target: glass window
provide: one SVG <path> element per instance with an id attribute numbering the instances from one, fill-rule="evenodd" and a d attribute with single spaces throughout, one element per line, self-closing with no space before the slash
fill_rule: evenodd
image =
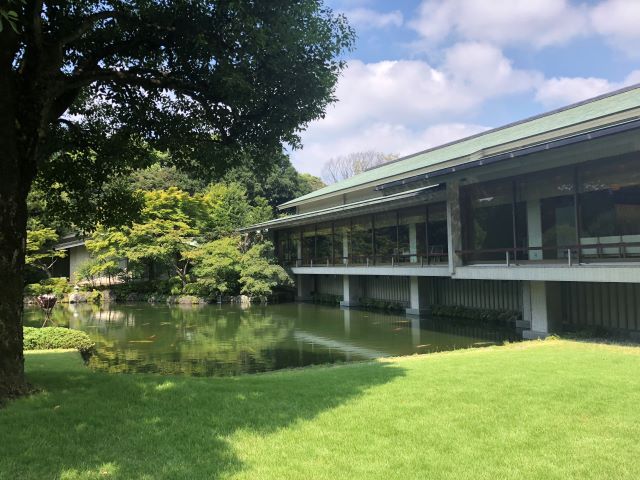
<path id="1" fill-rule="evenodd" d="M 399 262 L 415 263 L 419 263 L 426 254 L 426 206 L 420 206 L 401 210 L 399 217 L 398 236 L 399 258 Z"/>
<path id="2" fill-rule="evenodd" d="M 615 244 L 640 242 L 640 158 L 635 154 L 600 161 L 582 166 L 579 171 L 580 231 L 580 245 L 594 245 L 594 248 L 583 248 L 582 253 L 585 257 L 596 256 L 614 257 L 637 253 L 640 249 L 635 245 L 626 250 L 619 245 L 606 248 L 606 244 Z"/>
<path id="3" fill-rule="evenodd" d="M 397 252 L 397 217 L 396 212 L 389 212 L 376 214 L 374 218 L 375 235 L 374 237 L 375 245 L 376 263 L 383 264 L 388 264 L 392 263 L 392 258 Z"/>
<path id="4" fill-rule="evenodd" d="M 348 219 L 345 220 L 334 222 L 334 259 L 333 263 L 337 265 L 340 264 L 346 264 L 349 256 L 350 233 L 351 227 L 350 229 L 351 221 Z"/>
<path id="5" fill-rule="evenodd" d="M 331 263 L 331 260 L 333 256 L 332 250 L 333 246 L 332 229 L 331 222 L 317 225 L 316 236 L 316 251 L 314 263 L 321 264 Z"/>
<path id="6" fill-rule="evenodd" d="M 520 253 L 518 258 L 528 260 L 536 260 L 566 258 L 568 248 L 576 243 L 575 209 L 574 202 L 574 168 L 561 168 L 536 173 L 520 177 L 516 183 L 516 196 L 517 200 L 516 221 L 517 247 L 529 249 Z"/>
<path id="7" fill-rule="evenodd" d="M 427 228 L 429 255 L 429 262 L 438 262 L 447 261 L 448 241 L 446 203 L 428 204 L 428 217 Z"/>
<path id="8" fill-rule="evenodd" d="M 365 264 L 373 261 L 373 253 L 372 220 L 372 216 L 362 216 L 353 218 L 351 233 L 351 244 L 350 263 L 359 264 Z"/>
<path id="9" fill-rule="evenodd" d="M 312 262 L 317 263 L 315 260 L 315 225 L 311 225 L 303 228 L 302 235 L 302 263 L 305 265 L 310 265 Z"/>
<path id="10" fill-rule="evenodd" d="M 508 179 L 465 186 L 461 189 L 463 244 L 465 250 L 474 251 L 466 257 L 472 261 L 504 261 L 506 249 L 513 248 L 514 243 L 513 220 L 513 208 L 512 204 L 513 188 L 511 180 Z"/>

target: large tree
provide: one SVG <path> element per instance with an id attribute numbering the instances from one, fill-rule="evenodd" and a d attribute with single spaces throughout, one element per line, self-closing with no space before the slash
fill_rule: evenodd
<path id="1" fill-rule="evenodd" d="M 116 223 L 134 207 L 112 176 L 124 177 L 133 169 L 147 164 L 149 151 L 169 151 L 174 165 L 208 173 L 223 172 L 248 151 L 254 159 L 271 158 L 258 153 L 279 151 L 284 143 L 299 147 L 299 132 L 309 122 L 323 115 L 332 98 L 337 77 L 344 65 L 339 56 L 352 45 L 354 35 L 343 16 L 336 15 L 319 0 L 140 0 L 0 0 L 0 15 L 3 19 L 0 39 L 0 169 L 0 397 L 26 392 L 22 348 L 22 293 L 27 213 L 26 198 L 35 180 L 48 197 L 47 206 L 68 208 L 76 224 L 86 228 L 99 221 L 104 225 Z"/>

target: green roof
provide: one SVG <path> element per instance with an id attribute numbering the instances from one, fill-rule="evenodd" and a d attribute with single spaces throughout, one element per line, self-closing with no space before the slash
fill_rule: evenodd
<path id="1" fill-rule="evenodd" d="M 640 83 L 633 86 L 517 122 L 405 157 L 369 170 L 350 178 L 325 187 L 285 203 L 281 207 L 292 206 L 303 202 L 374 182 L 378 182 L 388 178 L 409 173 L 419 169 L 473 154 L 482 150 L 571 126 L 635 108 L 640 107 Z"/>

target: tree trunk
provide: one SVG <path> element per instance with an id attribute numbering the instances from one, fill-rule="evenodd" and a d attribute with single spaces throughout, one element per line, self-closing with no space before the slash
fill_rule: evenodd
<path id="1" fill-rule="evenodd" d="M 0 75 L 0 124 L 0 143 L 2 150 L 0 157 L 0 171 L 3 175 L 0 179 L 0 399 L 17 396 L 27 393 L 29 389 L 25 379 L 24 370 L 22 320 L 23 302 L 23 277 L 26 248 L 27 196 L 35 170 L 35 162 L 33 158 L 28 161 L 29 150 L 35 158 L 35 150 L 26 149 L 25 135 L 16 116 L 17 110 L 16 101 L 8 76 Z"/>

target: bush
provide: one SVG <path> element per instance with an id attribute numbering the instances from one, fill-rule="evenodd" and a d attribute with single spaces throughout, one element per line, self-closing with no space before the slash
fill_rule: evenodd
<path id="1" fill-rule="evenodd" d="M 492 309 L 486 309 L 462 306 L 435 305 L 431 307 L 431 312 L 433 316 L 462 318 L 472 320 L 496 324 L 511 324 L 520 319 L 521 315 L 519 311 Z"/>
<path id="2" fill-rule="evenodd" d="M 64 294 L 72 292 L 73 288 L 69 283 L 67 279 L 63 277 L 58 278 L 50 278 L 43 280 L 38 283 L 25 285 L 24 296 L 30 296 L 34 297 L 45 294 L 53 294 L 60 299 L 64 297 Z"/>
<path id="3" fill-rule="evenodd" d="M 60 327 L 44 327 L 40 328 L 28 327 L 23 327 L 24 345 L 24 350 L 57 349 L 66 349 L 73 348 L 78 350 L 85 358 L 89 356 L 95 347 L 94 343 L 86 333 L 81 331 Z"/>

